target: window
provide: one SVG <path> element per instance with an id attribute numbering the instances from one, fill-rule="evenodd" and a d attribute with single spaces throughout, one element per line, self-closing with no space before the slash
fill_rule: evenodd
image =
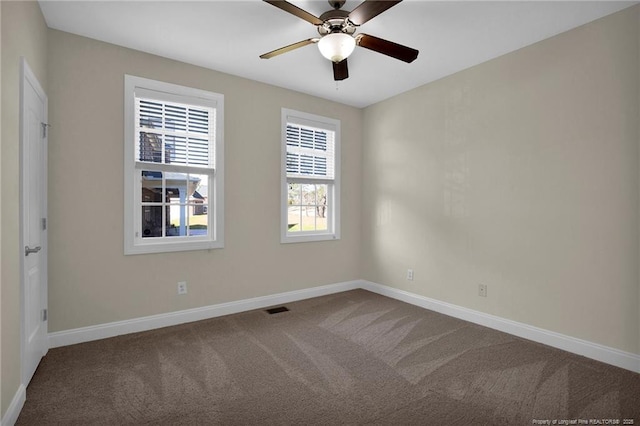
<path id="1" fill-rule="evenodd" d="M 282 109 L 282 205 L 281 242 L 286 243 L 339 239 L 339 218 L 340 182 L 339 175 L 340 165 L 339 161 L 340 147 L 340 121 L 287 109 Z"/>
<path id="2" fill-rule="evenodd" d="M 125 144 L 124 167 L 125 197 L 124 228 L 125 254 L 134 254 L 222 248 L 223 242 L 223 95 L 127 75 L 125 79 Z"/>

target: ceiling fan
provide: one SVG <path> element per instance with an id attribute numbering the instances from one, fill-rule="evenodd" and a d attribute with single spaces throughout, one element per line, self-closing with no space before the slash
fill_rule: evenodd
<path id="1" fill-rule="evenodd" d="M 365 0 L 350 12 L 341 9 L 346 0 L 327 0 L 333 9 L 326 12 L 318 17 L 284 0 L 262 0 L 268 3 L 302 19 L 316 26 L 320 37 L 312 38 L 305 40 L 271 51 L 260 56 L 263 59 L 268 59 L 307 45 L 317 43 L 321 54 L 333 63 L 334 81 L 343 80 L 349 77 L 348 72 L 347 58 L 357 46 L 363 47 L 408 63 L 412 62 L 417 58 L 419 51 L 384 39 L 361 33 L 354 36 L 355 29 L 403 0 Z"/>

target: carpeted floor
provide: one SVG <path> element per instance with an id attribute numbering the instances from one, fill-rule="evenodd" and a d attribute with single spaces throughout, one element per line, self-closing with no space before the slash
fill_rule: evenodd
<path id="1" fill-rule="evenodd" d="M 361 290 L 353 291 L 287 304 L 290 311 L 271 315 L 261 310 L 50 350 L 43 360 L 27 390 L 27 399 L 17 425 L 244 425 L 265 424 L 325 425 L 348 424 L 403 425 L 532 425 L 539 421 L 598 421 L 631 419 L 640 426 L 640 375 Z"/>

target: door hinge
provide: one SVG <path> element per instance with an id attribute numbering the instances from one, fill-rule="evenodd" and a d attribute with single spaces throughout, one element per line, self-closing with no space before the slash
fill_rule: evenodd
<path id="1" fill-rule="evenodd" d="M 47 229 L 47 220 L 46 218 L 42 218 L 42 229 L 43 231 Z"/>
<path id="2" fill-rule="evenodd" d="M 42 322 L 47 321 L 48 317 L 48 311 L 47 309 L 43 309 L 42 312 Z"/>
<path id="3" fill-rule="evenodd" d="M 47 137 L 48 127 L 50 127 L 50 124 L 42 122 L 41 124 L 42 128 L 42 138 L 46 138 Z"/>

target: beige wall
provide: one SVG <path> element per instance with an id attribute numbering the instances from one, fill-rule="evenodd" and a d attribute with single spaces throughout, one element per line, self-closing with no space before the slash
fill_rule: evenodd
<path id="1" fill-rule="evenodd" d="M 24 56 L 45 90 L 47 90 L 47 28 L 37 2 L 20 1 L 16 2 L 0 1 L 2 25 L 2 60 L 2 106 L 1 187 L 2 195 L 1 230 L 2 234 L 1 247 L 1 281 L 2 328 L 1 401 L 0 412 L 3 416 L 19 387 L 20 381 L 20 301 L 19 232 L 18 228 L 19 216 L 19 91 L 20 56 Z"/>
<path id="2" fill-rule="evenodd" d="M 639 7 L 635 7 L 366 108 L 364 114 L 363 171 L 363 275 L 366 279 L 440 300 L 627 351 L 640 355 L 639 286 L 639 188 L 638 159 L 639 129 Z M 478 283 L 488 284 L 488 298 L 478 297 Z M 415 282 L 404 280 L 407 267 L 415 269 Z"/>
<path id="3" fill-rule="evenodd" d="M 57 31 L 49 30 L 49 119 L 51 123 L 49 158 L 49 284 L 50 332 L 70 329 L 345 281 L 359 278 L 362 110 L 248 80 Z M 225 249 L 219 250 L 128 256 L 123 254 L 123 95 L 124 73 L 217 92 L 225 95 Z M 282 106 L 342 120 L 342 238 L 338 241 L 280 245 L 280 116 Z M 188 281 L 188 295 L 176 296 L 176 282 Z"/>

